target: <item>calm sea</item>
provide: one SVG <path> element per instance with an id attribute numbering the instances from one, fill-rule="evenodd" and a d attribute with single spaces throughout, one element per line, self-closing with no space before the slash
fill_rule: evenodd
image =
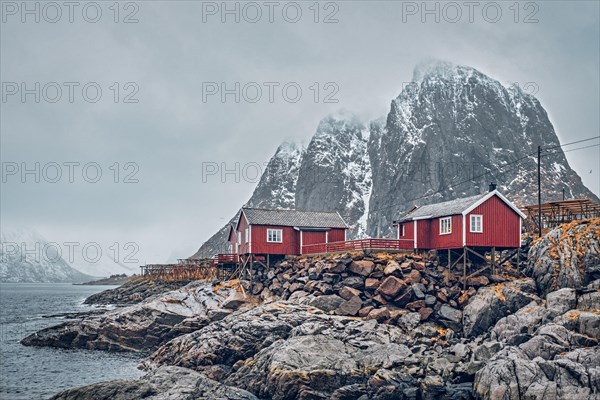
<path id="1" fill-rule="evenodd" d="M 45 399 L 65 389 L 106 380 L 135 378 L 141 376 L 143 372 L 135 369 L 142 356 L 82 350 L 66 350 L 22 346 L 19 342 L 22 338 L 35 331 L 65 321 L 59 318 L 43 318 L 44 315 L 91 310 L 94 308 L 82 304 L 84 299 L 90 295 L 112 287 L 102 286 L 77 286 L 69 284 L 0 284 L 0 400 L 32 400 Z"/>

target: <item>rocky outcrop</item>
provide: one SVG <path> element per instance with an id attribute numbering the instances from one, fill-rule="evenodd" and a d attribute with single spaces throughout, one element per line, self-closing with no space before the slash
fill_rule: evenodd
<path id="1" fill-rule="evenodd" d="M 594 310 L 586 311 L 574 308 L 578 302 L 573 289 L 562 289 L 557 292 L 548 293 L 546 302 L 536 300 L 515 313 L 500 320 L 492 330 L 491 337 L 502 350 L 493 355 L 483 368 L 476 373 L 474 389 L 484 399 L 496 400 L 529 399 L 600 399 L 600 349 L 598 345 L 600 338 L 600 304 L 596 303 Z"/>
<path id="2" fill-rule="evenodd" d="M 213 321 L 221 319 L 232 311 L 221 308 L 221 302 L 230 292 L 230 288 L 216 293 L 212 287 L 196 281 L 180 289 L 150 298 L 140 303 L 112 310 L 100 315 L 93 315 L 79 319 L 72 320 L 44 329 L 24 338 L 21 343 L 30 346 L 46 346 L 62 348 L 78 348 L 113 351 L 129 351 L 144 352 L 151 351 L 166 341 L 198 329 Z"/>
<path id="3" fill-rule="evenodd" d="M 286 302 L 275 302 L 247 310 L 240 310 L 195 332 L 177 338 L 162 346 L 142 364 L 144 368 L 151 369 L 166 365 L 175 365 L 197 370 L 216 380 L 248 390 L 261 398 L 286 399 L 343 399 L 364 397 L 370 399 L 398 398 L 433 395 L 450 398 L 451 393 L 470 393 L 469 385 L 456 385 L 456 381 L 468 374 L 472 377 L 476 370 L 474 365 L 467 365 L 472 352 L 449 346 L 448 340 L 458 344 L 458 339 L 451 339 L 450 331 L 429 323 L 419 324 L 419 314 L 410 329 L 379 323 L 375 320 L 364 320 L 327 314 L 314 307 Z"/>
<path id="4" fill-rule="evenodd" d="M 84 302 L 84 304 L 93 305 L 128 305 L 138 303 L 150 297 L 178 289 L 189 284 L 189 281 L 170 281 L 146 279 L 142 277 L 134 277 L 122 285 L 116 288 L 103 291 L 89 296 Z"/>
<path id="5" fill-rule="evenodd" d="M 128 381 L 119 380 L 99 383 L 64 391 L 52 397 L 51 400 L 132 400 L 136 399 L 157 400 L 212 400 L 216 399 L 239 400 L 258 400 L 254 395 L 241 389 L 227 386 L 209 379 L 195 371 L 178 367 L 166 366 L 149 373 L 140 379 Z"/>
<path id="6" fill-rule="evenodd" d="M 539 298 L 535 293 L 535 283 L 531 278 L 523 279 L 482 288 L 480 288 L 476 295 L 470 299 L 463 311 L 463 328 L 465 336 L 476 336 L 486 332 L 491 327 L 499 320 L 504 317 L 515 312 L 524 306 L 535 300 L 539 300 Z"/>
<path id="7" fill-rule="evenodd" d="M 545 293 L 564 287 L 580 288 L 592 281 L 600 278 L 600 219 L 590 219 L 592 220 L 577 221 L 559 226 L 545 235 L 530 247 L 528 258 L 527 274 L 534 278 L 540 290 Z"/>

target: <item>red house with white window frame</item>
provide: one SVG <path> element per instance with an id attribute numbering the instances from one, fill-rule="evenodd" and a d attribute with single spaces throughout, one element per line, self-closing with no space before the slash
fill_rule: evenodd
<path id="1" fill-rule="evenodd" d="M 521 227 L 522 221 L 526 216 L 492 185 L 488 193 L 420 207 L 415 207 L 400 219 L 394 222 L 401 248 L 407 249 L 426 250 L 456 249 L 465 247 L 478 248 L 494 248 L 498 250 L 519 248 L 521 244 Z"/>
<path id="2" fill-rule="evenodd" d="M 348 226 L 337 212 L 324 212 L 253 208 L 245 207 L 241 209 L 240 215 L 235 226 L 230 226 L 229 239 L 231 253 L 239 255 L 273 256 L 298 255 L 302 254 L 302 247 L 307 245 L 345 241 Z"/>

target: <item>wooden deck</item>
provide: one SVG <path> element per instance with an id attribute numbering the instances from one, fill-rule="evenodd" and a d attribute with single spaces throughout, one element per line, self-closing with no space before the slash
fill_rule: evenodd
<path id="1" fill-rule="evenodd" d="M 336 242 L 308 245 L 302 246 L 302 254 L 305 255 L 330 253 L 334 253 L 354 251 L 402 251 L 413 250 L 413 239 L 393 239 L 371 238 L 369 239 L 362 239 Z"/>

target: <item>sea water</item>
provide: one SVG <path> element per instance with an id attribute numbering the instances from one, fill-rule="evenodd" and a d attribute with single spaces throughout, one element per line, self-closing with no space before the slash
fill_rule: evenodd
<path id="1" fill-rule="evenodd" d="M 83 305 L 83 301 L 90 295 L 113 287 L 103 286 L 83 286 L 68 284 L 25 284 L 0 283 L 0 400 L 30 400 L 47 399 L 61 390 L 107 380 L 136 378 L 144 373 L 135 368 L 143 356 L 136 354 L 112 353 L 108 352 L 71 349 L 59 349 L 47 347 L 29 347 L 21 345 L 18 341 L 35 331 L 66 321 L 61 317 L 44 318 L 44 316 L 61 313 L 91 311 L 94 307 Z"/>

